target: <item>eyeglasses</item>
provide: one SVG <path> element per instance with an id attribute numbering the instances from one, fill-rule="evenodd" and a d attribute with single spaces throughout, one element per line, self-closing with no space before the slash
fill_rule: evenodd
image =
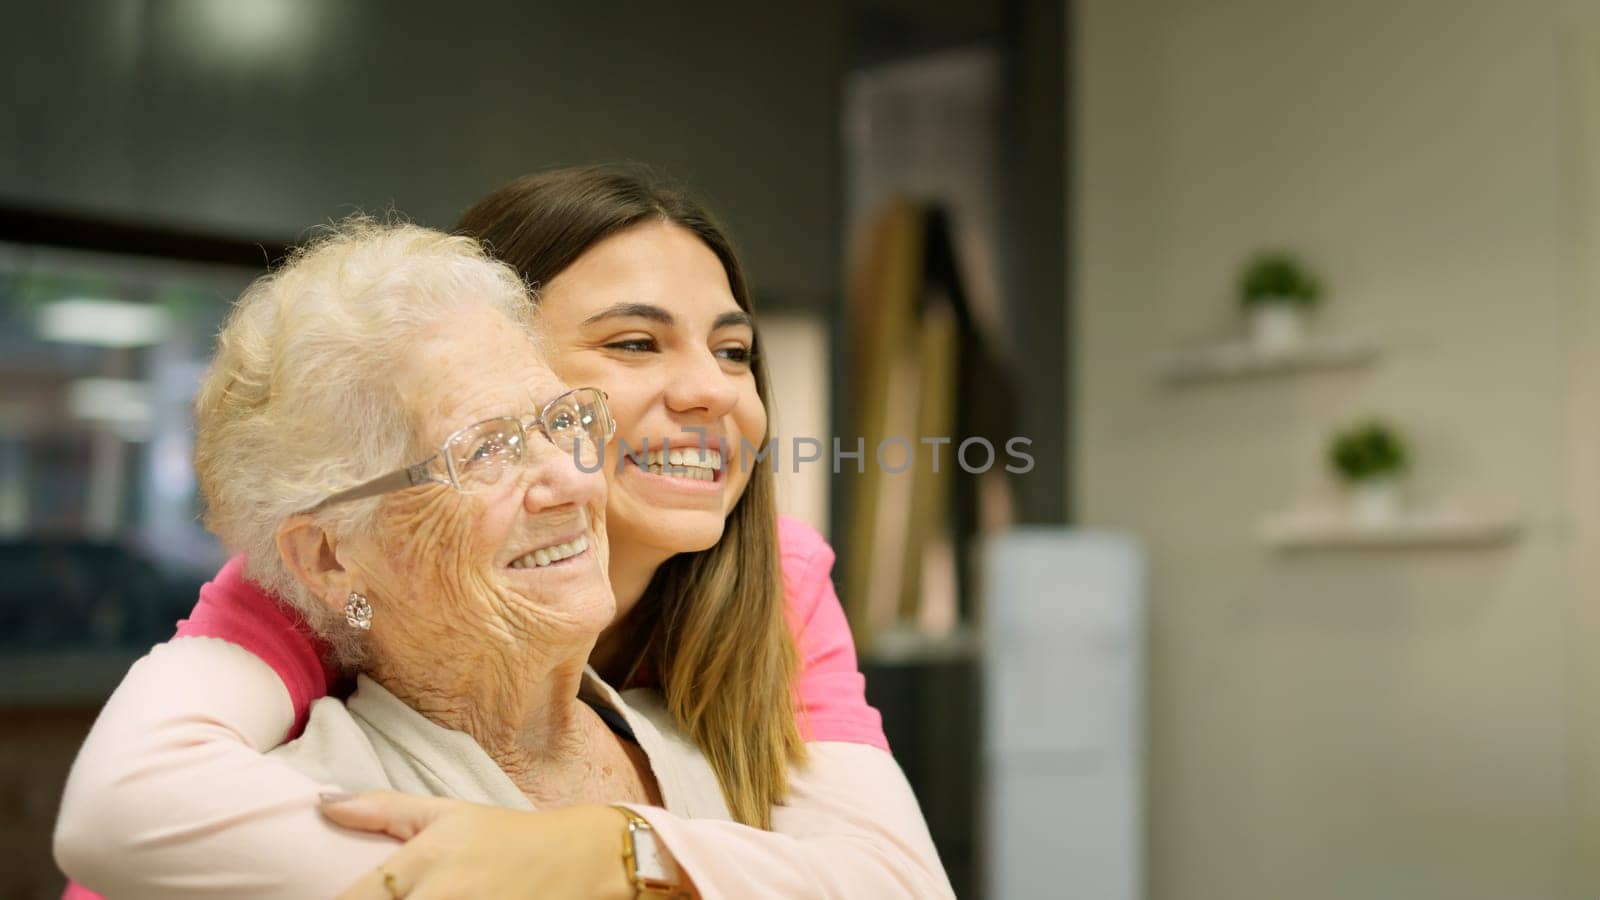
<path id="1" fill-rule="evenodd" d="M 499 417 L 475 423 L 451 434 L 436 454 L 423 461 L 328 496 L 309 511 L 431 483 L 445 484 L 464 493 L 474 493 L 495 485 L 524 459 L 528 438 L 536 429 L 558 448 L 572 456 L 575 464 L 583 464 L 587 472 L 596 470 L 601 449 L 615 433 L 615 423 L 606 407 L 606 393 L 596 388 L 579 388 L 557 396 L 543 407 L 534 419 L 525 423 L 516 417 Z"/>

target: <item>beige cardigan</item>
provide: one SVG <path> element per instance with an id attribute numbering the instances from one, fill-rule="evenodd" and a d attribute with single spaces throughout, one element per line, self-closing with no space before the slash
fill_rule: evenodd
<path id="1" fill-rule="evenodd" d="M 436 724 L 414 710 L 376 682 L 362 675 L 347 702 L 325 697 L 314 703 L 303 736 L 269 753 L 319 781 L 338 785 L 352 792 L 379 789 L 453 798 L 520 810 L 535 809 L 526 796 L 469 735 Z M 632 689 L 623 697 L 586 668 L 579 697 L 595 706 L 608 706 L 622 715 L 648 758 L 667 810 L 687 818 L 732 819 L 714 773 L 697 748 L 678 730 L 656 691 Z"/>

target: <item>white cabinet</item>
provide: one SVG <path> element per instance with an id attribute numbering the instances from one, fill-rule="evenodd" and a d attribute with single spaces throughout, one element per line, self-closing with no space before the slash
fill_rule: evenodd
<path id="1" fill-rule="evenodd" d="M 1052 896 L 1089 900 L 1135 900 L 1142 895 L 1144 565 L 1136 544 L 1118 535 L 1029 527 L 991 539 L 985 550 L 984 744 L 987 896 L 995 900 Z"/>

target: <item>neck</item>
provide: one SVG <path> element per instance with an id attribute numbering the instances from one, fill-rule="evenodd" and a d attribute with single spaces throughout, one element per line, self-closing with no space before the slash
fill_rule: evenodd
<path id="1" fill-rule="evenodd" d="M 567 648 L 498 647 L 488 652 L 462 652 L 404 667 L 375 665 L 369 674 L 403 701 L 435 723 L 468 734 L 530 795 L 544 794 L 543 781 L 558 782 L 566 770 L 587 760 L 596 717 L 592 710 L 578 699 L 588 642 Z"/>
<path id="2" fill-rule="evenodd" d="M 606 681 L 619 688 L 638 649 L 634 644 L 633 614 L 659 567 L 674 554 L 648 548 L 620 545 L 613 537 L 608 571 L 616 601 L 616 615 L 611 624 L 601 633 L 589 658 L 591 664 Z"/>

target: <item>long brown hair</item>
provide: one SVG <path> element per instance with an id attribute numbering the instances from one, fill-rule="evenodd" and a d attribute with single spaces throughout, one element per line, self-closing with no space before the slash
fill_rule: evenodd
<path id="1" fill-rule="evenodd" d="M 648 666 L 664 693 L 670 712 L 706 755 L 737 821 L 769 829 L 771 808 L 786 794 L 788 762 L 804 758 L 793 693 L 799 658 L 786 622 L 776 523 L 776 494 L 770 458 L 762 458 L 726 521 L 722 538 L 708 550 L 674 555 L 658 569 L 627 623 L 633 671 Z M 729 240 L 703 207 L 643 169 L 610 166 L 585 166 L 553 170 L 517 179 L 484 197 L 462 215 L 457 229 L 484 242 L 489 252 L 513 266 L 534 289 L 552 280 L 598 242 L 642 223 L 667 221 L 693 232 L 720 259 L 738 307 L 754 316 L 745 276 Z M 757 344 L 753 360 L 756 389 L 763 404 L 769 403 L 769 379 Z"/>

